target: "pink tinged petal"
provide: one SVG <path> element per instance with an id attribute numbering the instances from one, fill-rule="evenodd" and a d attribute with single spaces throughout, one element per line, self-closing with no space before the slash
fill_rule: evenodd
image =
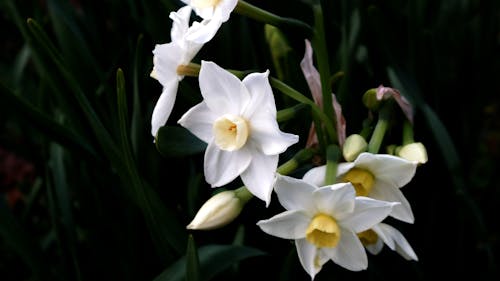
<path id="1" fill-rule="evenodd" d="M 317 211 L 318 212 L 330 215 L 336 219 L 340 219 L 345 217 L 352 213 L 354 209 L 355 205 L 355 191 L 353 186 L 349 183 L 340 183 L 329 186 L 325 186 L 318 189 L 313 193 L 313 199 L 315 203 Z"/>
<path id="2" fill-rule="evenodd" d="M 311 126 L 308 135 L 308 139 L 307 139 L 305 147 L 308 148 L 313 148 L 319 145 L 319 143 L 316 132 L 314 123 L 311 123 Z"/>
<path id="3" fill-rule="evenodd" d="M 319 166 L 311 169 L 304 174 L 303 179 L 306 182 L 313 185 L 318 186 L 324 186 L 324 183 L 326 171 L 326 165 L 322 165 L 324 166 Z"/>
<path id="4" fill-rule="evenodd" d="M 320 74 L 314 66 L 313 61 L 313 52 L 310 41 L 306 39 L 305 42 L 305 53 L 300 65 L 303 73 L 312 95 L 313 99 L 318 106 L 322 109 L 322 92 L 320 78 Z"/>
<path id="5" fill-rule="evenodd" d="M 327 248 L 323 249 L 330 257 L 335 263 L 349 270 L 354 271 L 358 271 L 366 269 L 368 265 L 368 260 L 363 246 L 356 234 L 350 230 L 342 229 L 341 238 L 337 246 L 333 248 Z"/>
<path id="6" fill-rule="evenodd" d="M 290 211 L 286 211 L 276 215 L 269 219 L 265 220 L 261 220 L 256 224 L 266 233 L 280 238 L 287 239 L 300 239 L 305 238 L 307 228 L 311 220 L 311 218 L 305 213 L 299 210 L 292 210 Z"/>
<path id="7" fill-rule="evenodd" d="M 155 137 L 160 127 L 164 126 L 168 119 L 172 111 L 173 106 L 175 102 L 178 86 L 178 81 L 174 81 L 168 85 L 164 85 L 163 91 L 155 106 L 153 110 L 151 122 L 151 134 Z"/>
<path id="8" fill-rule="evenodd" d="M 418 258 L 414 251 L 408 242 L 402 234 L 402 233 L 395 228 L 389 225 L 381 223 L 378 228 L 383 232 L 384 232 L 386 237 L 393 241 L 394 245 L 391 249 L 395 250 L 403 257 L 408 260 L 413 260 L 418 261 Z"/>
<path id="9" fill-rule="evenodd" d="M 377 88 L 377 91 L 376 95 L 378 100 L 387 99 L 391 97 L 394 98 L 402 110 L 408 120 L 412 123 L 413 123 L 413 109 L 411 105 L 405 97 L 396 89 L 388 87 L 383 87 L 385 86 L 381 85 Z"/>
<path id="10" fill-rule="evenodd" d="M 177 68 L 181 62 L 181 58 L 183 55 L 183 51 L 180 46 L 174 43 L 170 43 L 166 44 L 157 44 L 153 51 L 153 64 L 154 62 L 153 70 L 150 76 L 159 81 L 163 86 L 172 84 L 174 81 L 178 81 L 182 79 L 177 73 Z"/>
<path id="11" fill-rule="evenodd" d="M 312 197 L 313 192 L 318 188 L 305 182 L 301 180 L 286 176 L 282 176 L 278 174 L 276 178 L 274 190 L 277 193 L 280 204 L 287 210 L 304 210 L 308 212 L 312 215 L 314 215 L 315 207 Z"/>
<path id="12" fill-rule="evenodd" d="M 249 121 L 250 125 L 250 137 L 249 141 L 262 152 L 267 155 L 276 155 L 285 151 L 290 146 L 298 142 L 298 136 L 280 131 L 276 119 L 261 113 L 254 115 L 252 119 Z"/>
<path id="13" fill-rule="evenodd" d="M 346 121 L 342 113 L 342 109 L 340 104 L 337 100 L 335 95 L 333 93 L 332 95 L 332 102 L 336 117 L 336 125 L 338 141 L 340 146 L 342 147 L 345 141 L 346 137 Z"/>
<path id="14" fill-rule="evenodd" d="M 271 118 L 276 119 L 276 107 L 274 98 L 272 90 L 268 79 L 269 71 L 262 73 L 252 73 L 246 76 L 242 81 L 243 84 L 247 89 L 250 96 L 250 101 L 242 115 L 247 118 L 251 120 L 254 113 L 260 113 L 264 112 L 265 116 L 269 116 Z"/>
<path id="15" fill-rule="evenodd" d="M 411 207 L 409 203 L 401 191 L 397 188 L 391 186 L 380 181 L 376 181 L 369 195 L 372 198 L 392 202 L 399 202 L 400 204 L 393 207 L 392 211 L 390 214 L 390 216 L 405 222 L 410 223 L 414 223 L 414 216 L 412 212 Z"/>
<path id="16" fill-rule="evenodd" d="M 268 156 L 261 153 L 255 150 L 252 154 L 252 160 L 250 164 L 246 170 L 241 174 L 241 178 L 244 184 L 251 193 L 260 199 L 266 202 L 266 206 L 268 206 L 270 202 L 273 189 L 274 178 L 276 173 L 275 173 L 278 163 L 279 156 L 277 155 Z"/>
<path id="17" fill-rule="evenodd" d="M 356 167 L 364 168 L 370 171 L 375 177 L 376 181 L 380 180 L 390 185 L 397 187 L 401 187 L 409 183 L 415 174 L 417 166 L 417 163 L 395 156 L 386 154 L 381 154 L 361 153 L 355 161 Z"/>
<path id="18" fill-rule="evenodd" d="M 314 279 L 315 275 L 320 271 L 322 267 L 322 263 L 318 262 L 317 261 L 318 250 L 315 246 L 311 244 L 305 239 L 296 239 L 295 243 L 299 260 L 304 269 L 311 277 L 311 279 Z"/>
<path id="19" fill-rule="evenodd" d="M 341 220 L 340 223 L 344 228 L 350 229 L 357 233 L 367 230 L 371 228 L 375 225 L 379 223 L 389 215 L 394 205 L 399 204 L 397 203 L 389 202 L 377 200 L 371 198 L 358 196 L 355 200 L 355 206 L 353 212 L 346 217 Z"/>
<path id="20" fill-rule="evenodd" d="M 213 125 L 214 121 L 219 117 L 214 115 L 207 106 L 205 102 L 202 102 L 188 110 L 178 121 L 179 124 L 187 129 L 193 134 L 200 139 L 207 143 L 211 142 L 213 138 Z"/>
<path id="21" fill-rule="evenodd" d="M 221 26 L 222 25 L 222 21 L 215 19 L 206 19 L 201 22 L 193 22 L 192 26 L 189 29 L 185 34 L 186 40 L 192 42 L 196 44 L 203 44 L 208 42 L 213 39 L 213 38 Z"/>
<path id="22" fill-rule="evenodd" d="M 237 77 L 212 62 L 202 61 L 199 77 L 199 82 L 201 93 L 207 105 L 213 112 L 221 115 L 226 114 L 231 114 L 239 116 L 249 102 L 250 97 L 245 87 Z"/>
<path id="23" fill-rule="evenodd" d="M 204 165 L 204 172 L 206 181 L 214 187 L 222 186 L 230 182 L 240 175 L 249 165 L 252 159 L 251 152 L 247 149 L 243 148 L 236 151 L 227 151 L 219 149 L 217 145 L 213 142 L 210 142 L 205 152 Z"/>

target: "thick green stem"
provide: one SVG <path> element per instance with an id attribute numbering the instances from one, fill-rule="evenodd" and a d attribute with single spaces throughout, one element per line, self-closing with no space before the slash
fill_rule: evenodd
<path id="1" fill-rule="evenodd" d="M 327 158 L 326 167 L 325 180 L 324 185 L 330 185 L 335 183 L 336 181 L 338 162 L 340 158 L 341 154 L 340 148 L 336 145 L 329 145 L 327 149 L 327 154 L 326 152 Z"/>
<path id="2" fill-rule="evenodd" d="M 234 191 L 236 196 L 237 197 L 239 198 L 242 203 L 242 204 L 246 204 L 252 197 L 253 199 L 253 194 L 244 186 L 242 186 Z"/>
<path id="3" fill-rule="evenodd" d="M 306 106 L 306 105 L 300 103 L 291 107 L 280 110 L 277 113 L 277 121 L 279 122 L 283 122 L 291 119 L 297 116 L 297 113 L 303 110 Z"/>
<path id="4" fill-rule="evenodd" d="M 414 136 L 413 127 L 411 123 L 406 119 L 405 120 L 403 126 L 403 132 L 402 145 L 406 145 L 409 144 L 414 143 Z"/>
<path id="5" fill-rule="evenodd" d="M 376 125 L 369 143 L 368 146 L 368 152 L 375 154 L 378 153 L 389 124 L 389 119 L 391 104 L 387 102 L 382 108 L 379 112 L 379 118 Z"/>
<path id="6" fill-rule="evenodd" d="M 312 28 L 307 24 L 303 22 L 293 18 L 289 18 L 278 16 L 244 1 L 239 0 L 234 12 L 239 14 L 253 19 L 257 21 L 265 23 L 284 29 L 289 28 L 300 31 L 305 37 L 309 38 L 312 33 Z"/>
<path id="7" fill-rule="evenodd" d="M 278 167 L 276 172 L 282 175 L 287 175 L 291 173 L 297 169 L 301 163 L 302 163 L 311 159 L 314 154 L 313 150 L 311 149 L 302 149 L 292 158 Z"/>

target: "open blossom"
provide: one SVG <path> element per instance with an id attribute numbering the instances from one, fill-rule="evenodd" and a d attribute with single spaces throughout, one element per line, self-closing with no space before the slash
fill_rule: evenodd
<path id="1" fill-rule="evenodd" d="M 257 224 L 265 233 L 285 239 L 294 239 L 300 261 L 304 269 L 313 279 L 327 261 L 331 260 L 335 263 L 349 270 L 357 271 L 366 269 L 368 264 L 366 253 L 356 234 L 371 228 L 385 218 L 389 214 L 394 203 L 386 202 L 364 197 L 356 197 L 354 188 L 351 183 L 340 183 L 328 186 L 318 187 L 301 180 L 290 177 L 278 175 L 275 186 L 279 201 L 286 211 L 266 220 L 261 220 Z"/>
<path id="2" fill-rule="evenodd" d="M 199 77 L 200 90 L 204 100 L 184 114 L 178 122 L 196 136 L 208 144 L 204 158 L 204 172 L 206 181 L 214 187 L 225 185 L 240 176 L 244 184 L 252 194 L 269 204 L 272 191 L 272 185 L 277 167 L 279 154 L 298 141 L 298 136 L 281 132 L 276 119 L 276 107 L 273 95 L 268 79 L 269 72 L 249 74 L 241 81 L 235 76 L 212 62 L 202 61 Z"/>
<path id="3" fill-rule="evenodd" d="M 375 154 L 363 152 L 353 162 L 339 163 L 337 171 L 337 180 L 340 182 L 350 182 L 355 186 L 357 196 L 365 196 L 380 200 L 392 202 L 400 202 L 402 205 L 395 206 L 389 215 L 404 222 L 413 223 L 414 217 L 409 203 L 400 190 L 400 188 L 410 182 L 415 174 L 417 165 L 415 161 L 409 161 L 399 157 L 385 154 Z M 321 186 L 324 181 L 326 170 L 326 166 L 320 166 L 310 170 L 304 175 L 303 179 L 308 182 Z"/>
<path id="4" fill-rule="evenodd" d="M 414 251 L 408 242 L 402 234 L 395 228 L 387 224 L 383 223 L 379 223 L 370 229 L 360 233 L 358 233 L 358 236 L 365 247 L 370 253 L 375 255 L 379 253 L 383 248 L 384 244 L 388 246 L 391 250 L 395 251 L 408 260 L 413 260 L 418 261 L 418 258 Z"/>
<path id="5" fill-rule="evenodd" d="M 162 93 L 156 104 L 152 114 L 151 126 L 151 134 L 155 137 L 159 128 L 166 123 L 171 113 L 176 97 L 179 81 L 183 80 L 183 75 L 178 74 L 178 68 L 183 66 L 189 64 L 196 55 L 203 45 L 186 40 L 185 36 L 189 29 L 189 21 L 191 13 L 191 7 L 187 6 L 169 14 L 173 22 L 171 33 L 171 42 L 166 44 L 160 44 L 156 45 L 153 51 L 153 62 L 154 64 L 151 76 L 160 82 L 163 87 Z"/>
<path id="6" fill-rule="evenodd" d="M 204 19 L 202 22 L 193 24 L 193 28 L 187 36 L 188 40 L 199 43 L 205 43 L 211 40 L 214 36 L 222 24 L 228 20 L 232 11 L 233 11 L 239 1 L 235 0 L 182 0 L 183 2 L 192 7 L 197 15 Z"/>

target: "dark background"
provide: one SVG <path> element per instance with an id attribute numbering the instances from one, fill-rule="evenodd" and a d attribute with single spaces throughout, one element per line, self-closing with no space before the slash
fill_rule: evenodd
<path id="1" fill-rule="evenodd" d="M 159 153 L 149 133 L 151 111 L 161 91 L 159 83 L 150 77 L 153 45 L 169 42 L 171 20 L 167 16 L 183 4 L 179 1 L 122 1 L 5 0 L 0 3 L 0 84 L 0 280 L 152 280 L 166 269 L 175 270 L 176 262 L 185 254 L 187 237 L 191 233 L 197 246 L 238 244 L 264 251 L 266 255 L 243 257 L 236 255 L 213 260 L 214 268 L 221 268 L 214 277 L 204 274 L 200 280 L 236 280 L 264 278 L 271 280 L 310 280 L 299 263 L 292 242 L 263 234 L 254 223 L 282 211 L 277 203 L 266 209 L 259 200 L 251 200 L 237 220 L 224 228 L 207 232 L 187 232 L 184 227 L 213 191 L 203 180 L 202 153 L 184 157 Z M 367 113 L 360 98 L 367 89 L 383 85 L 398 88 L 415 106 L 414 139 L 425 144 L 430 161 L 419 167 L 413 181 L 402 189 L 412 206 L 416 219 L 414 225 L 392 222 L 406 237 L 419 257 L 419 262 L 408 262 L 386 247 L 379 256 L 369 256 L 369 270 L 353 273 L 328 262 L 315 280 L 436 280 L 456 276 L 481 280 L 498 280 L 499 226 L 498 222 L 500 141 L 500 2 L 493 0 L 439 0 L 335 1 L 322 1 L 331 72 L 344 71 L 344 76 L 332 86 L 343 107 L 348 134 L 358 132 Z M 263 24 L 233 13 L 213 40 L 205 45 L 194 61 L 211 60 L 225 68 L 267 70 L 304 94 L 310 95 L 297 65 L 303 55 L 303 36 L 295 32 L 285 32 L 290 47 L 283 56 L 272 53 L 264 34 Z M 116 75 L 118 67 L 123 70 L 127 95 L 129 139 L 135 169 L 119 163 L 113 149 L 121 151 L 120 118 L 116 100 Z M 310 0 L 247 1 L 282 16 L 293 17 L 314 25 Z M 188 77 L 181 82 L 177 103 L 167 125 L 174 126 L 181 115 L 200 100 L 196 79 Z M 311 117 L 292 119 L 282 124 L 283 131 L 298 133 L 304 146 Z M 77 93 L 85 96 L 98 119 L 90 116 Z M 26 23 L 31 17 L 48 36 L 41 39 L 35 25 Z M 386 141 L 398 142 L 398 130 L 387 135 Z M 291 100 L 277 98 L 278 106 L 293 104 Z M 99 119 L 107 135 L 95 128 Z M 274 63 L 273 56 L 279 57 L 281 65 Z M 307 166 L 293 174 L 299 177 Z M 281 158 L 291 157 L 292 149 Z M 240 186 L 236 182 L 227 188 Z"/>

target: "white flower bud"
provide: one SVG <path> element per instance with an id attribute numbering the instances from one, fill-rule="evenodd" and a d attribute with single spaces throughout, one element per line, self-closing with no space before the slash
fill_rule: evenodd
<path id="1" fill-rule="evenodd" d="M 425 147 L 422 143 L 418 142 L 414 143 L 411 143 L 403 146 L 397 153 L 398 156 L 407 160 L 411 161 L 415 161 L 419 164 L 423 164 L 427 162 L 428 161 L 428 157 L 427 152 Z"/>
<path id="2" fill-rule="evenodd" d="M 355 160 L 358 156 L 361 153 L 366 151 L 368 145 L 365 139 L 360 135 L 356 134 L 353 134 L 348 137 L 347 137 L 343 146 L 343 156 L 346 161 L 351 162 Z"/>
<path id="3" fill-rule="evenodd" d="M 228 190 L 216 194 L 204 203 L 192 221 L 187 227 L 187 229 L 206 230 L 215 229 L 224 226 L 234 220 L 239 215 L 243 208 L 245 202 L 238 197 L 236 192 L 232 190 Z"/>

